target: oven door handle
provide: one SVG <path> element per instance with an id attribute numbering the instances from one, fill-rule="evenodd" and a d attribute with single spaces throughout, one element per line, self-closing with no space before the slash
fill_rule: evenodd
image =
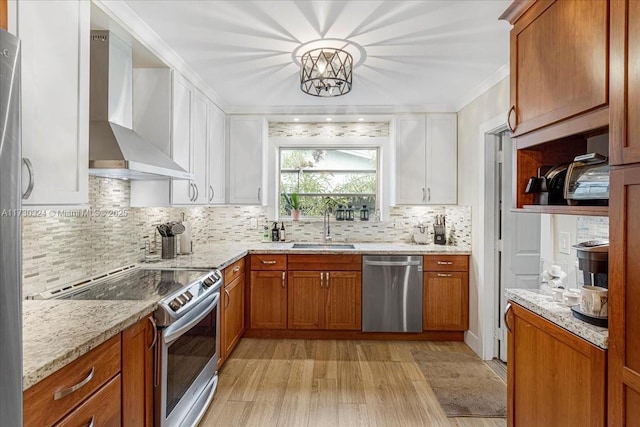
<path id="1" fill-rule="evenodd" d="M 202 301 L 197 305 L 206 305 L 208 309 L 196 315 L 192 314 L 198 311 L 194 308 L 191 312 L 175 323 L 171 326 L 181 325 L 177 329 L 173 330 L 170 328 L 165 329 L 163 333 L 163 342 L 167 345 L 171 344 L 186 332 L 203 320 L 208 315 L 212 312 L 219 301 L 220 296 L 218 292 L 216 292 Z M 187 323 L 180 325 L 183 321 Z"/>

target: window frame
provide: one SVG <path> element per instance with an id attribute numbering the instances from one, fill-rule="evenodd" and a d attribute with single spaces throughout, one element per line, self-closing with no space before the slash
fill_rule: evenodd
<path id="1" fill-rule="evenodd" d="M 290 220 L 290 217 L 283 217 L 279 215 L 280 182 L 280 148 L 315 148 L 330 149 L 334 148 L 341 149 L 349 148 L 378 149 L 378 166 L 376 208 L 379 209 L 383 220 L 388 220 L 392 197 L 394 160 L 391 137 L 362 137 L 358 136 L 338 137 L 312 136 L 314 137 L 268 137 L 268 150 L 263 163 L 267 175 L 268 197 L 265 201 L 268 220 Z M 302 217 L 306 221 L 322 221 L 322 217 Z"/>
<path id="2" fill-rule="evenodd" d="M 329 146 L 325 145 L 289 146 L 279 146 L 277 150 L 278 168 L 277 166 L 278 178 L 276 185 L 276 204 L 275 209 L 280 219 L 290 219 L 290 216 L 280 216 L 281 188 L 281 178 L 282 170 L 280 162 L 281 160 L 282 150 L 333 150 L 337 151 L 342 150 L 376 150 L 376 167 L 375 171 L 369 170 L 346 169 L 336 170 L 327 170 L 329 169 L 316 170 L 310 169 L 309 173 L 335 172 L 338 173 L 352 173 L 357 174 L 358 172 L 369 173 L 375 172 L 376 178 L 375 206 L 370 208 L 371 212 L 380 209 L 380 192 L 381 188 L 380 184 L 381 164 L 380 160 L 381 148 L 377 146 L 368 147 L 364 146 Z M 329 197 L 338 197 L 351 196 L 370 195 L 370 193 L 322 193 Z M 317 219 L 322 218 L 321 216 L 305 216 L 306 219 Z M 353 206 L 359 212 L 360 206 Z M 321 194 L 316 197 L 322 197 Z"/>

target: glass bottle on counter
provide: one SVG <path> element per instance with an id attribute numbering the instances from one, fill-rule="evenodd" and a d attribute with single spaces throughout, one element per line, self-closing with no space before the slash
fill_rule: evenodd
<path id="1" fill-rule="evenodd" d="M 279 233 L 279 238 L 281 242 L 285 242 L 286 238 L 284 223 L 282 221 Z"/>

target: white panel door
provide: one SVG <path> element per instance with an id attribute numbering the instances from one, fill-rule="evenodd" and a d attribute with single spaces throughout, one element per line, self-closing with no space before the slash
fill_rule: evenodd
<path id="1" fill-rule="evenodd" d="M 428 114 L 426 120 L 426 185 L 427 191 L 426 204 L 457 204 L 457 114 Z"/>
<path id="2" fill-rule="evenodd" d="M 229 165 L 229 203 L 234 204 L 261 204 L 264 196 L 263 191 L 263 117 L 236 116 L 230 118 Z"/>
<path id="3" fill-rule="evenodd" d="M 208 100 L 200 91 L 195 91 L 195 95 L 193 98 L 193 104 L 191 121 L 192 125 L 192 136 L 191 140 L 192 164 L 191 172 L 196 176 L 193 182 L 195 191 L 193 203 L 202 205 L 207 204 L 207 143 L 207 114 Z"/>
<path id="4" fill-rule="evenodd" d="M 193 89 L 189 83 L 176 73 L 174 74 L 173 93 L 173 113 L 172 124 L 173 128 L 172 143 L 172 159 L 184 169 L 191 172 L 191 121 Z M 191 204 L 195 194 L 193 181 L 185 180 L 172 180 L 172 192 L 171 196 L 172 204 Z"/>
<path id="5" fill-rule="evenodd" d="M 89 62 L 90 2 L 68 0 L 64 1 L 17 1 L 18 15 L 18 25 L 17 34 L 22 43 L 22 148 L 23 154 L 33 173 L 28 174 L 27 167 L 23 171 L 23 193 L 31 181 L 33 187 L 29 197 L 22 201 L 24 205 L 80 205 L 88 203 L 88 136 L 89 114 Z"/>
<path id="6" fill-rule="evenodd" d="M 414 204 L 424 204 L 426 200 L 426 172 L 425 167 L 426 151 L 425 116 L 420 114 L 415 116 L 397 116 L 395 120 L 396 169 L 396 203 L 409 205 Z"/>
<path id="7" fill-rule="evenodd" d="M 225 160 L 226 149 L 225 138 L 225 115 L 215 106 L 210 102 L 208 112 L 208 178 L 207 199 L 209 204 L 225 204 L 225 179 L 226 175 Z"/>
<path id="8" fill-rule="evenodd" d="M 512 213 L 511 207 L 515 206 L 513 186 L 515 181 L 513 174 L 515 157 L 513 142 L 506 131 L 502 138 L 503 162 L 502 166 L 501 207 L 501 238 L 502 242 L 501 259 L 501 278 L 499 322 L 503 320 L 502 314 L 505 310 L 507 301 L 503 291 L 507 288 L 514 288 L 535 289 L 539 287 L 541 218 L 539 214 Z M 507 361 L 506 339 L 500 343 L 500 359 Z M 505 326 L 500 322 L 503 332 Z"/>

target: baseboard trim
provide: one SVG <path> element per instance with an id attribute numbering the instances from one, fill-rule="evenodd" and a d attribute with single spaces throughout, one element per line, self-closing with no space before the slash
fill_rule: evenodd
<path id="1" fill-rule="evenodd" d="M 470 331 L 466 331 L 464 334 L 464 342 L 480 357 L 484 359 L 484 355 L 482 353 L 482 346 L 480 345 L 480 341 L 478 337 Z"/>
<path id="2" fill-rule="evenodd" d="M 253 329 L 247 329 L 243 336 L 249 338 L 291 339 L 323 339 L 346 340 L 381 340 L 414 341 L 464 341 L 464 332 L 460 331 L 429 331 L 418 333 L 397 333 L 375 332 L 347 331 L 291 330 Z"/>

